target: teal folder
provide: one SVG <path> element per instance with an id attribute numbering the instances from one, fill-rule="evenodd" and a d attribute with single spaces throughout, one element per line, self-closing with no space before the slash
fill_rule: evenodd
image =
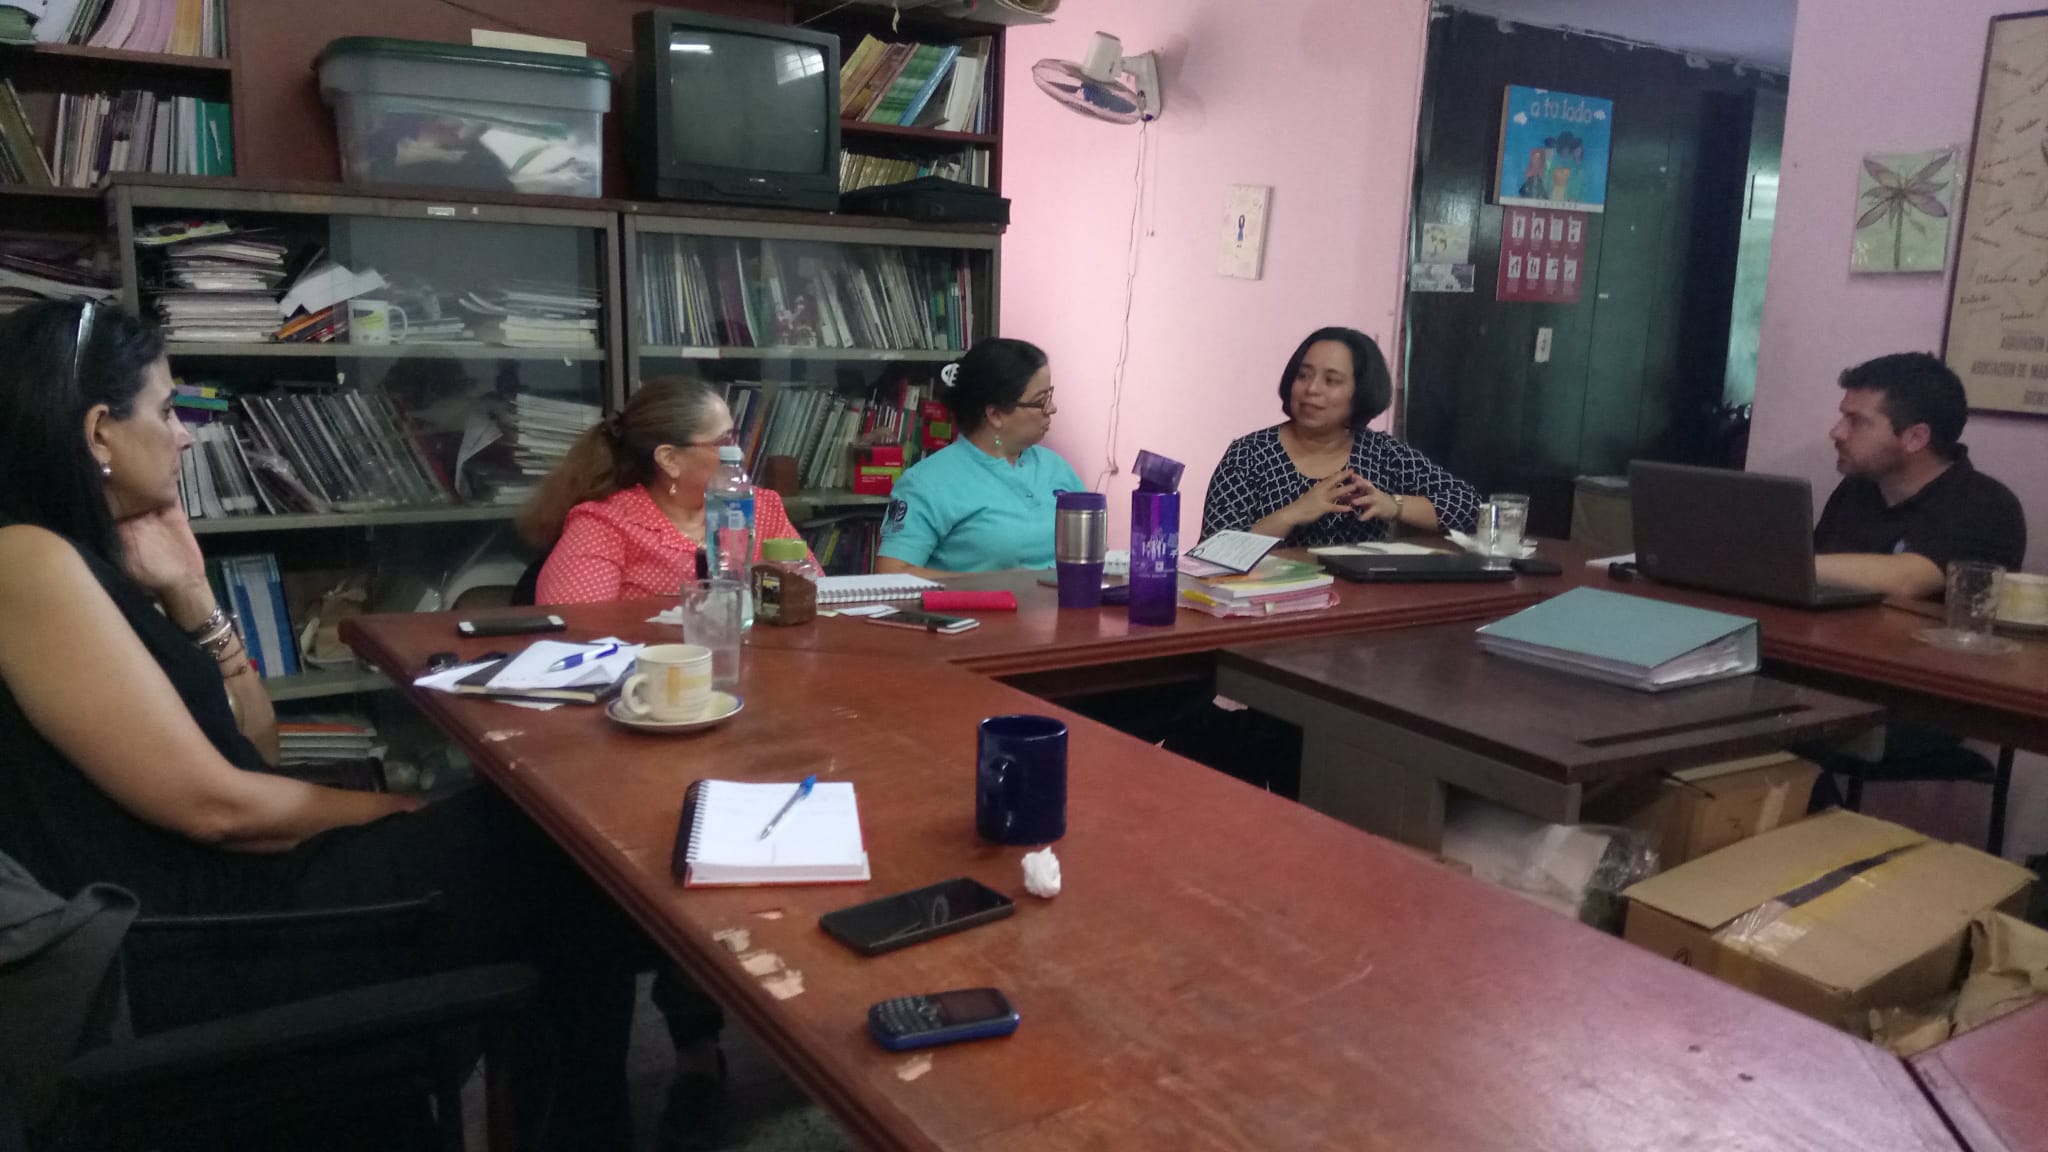
<path id="1" fill-rule="evenodd" d="M 1757 624 L 1753 619 L 1591 588 L 1577 588 L 1478 630 L 1480 646 L 1501 655 L 1645 691 L 1657 691 L 1752 673 L 1758 669 Z"/>

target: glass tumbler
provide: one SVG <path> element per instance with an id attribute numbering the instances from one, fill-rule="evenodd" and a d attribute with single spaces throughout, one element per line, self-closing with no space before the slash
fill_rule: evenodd
<path id="1" fill-rule="evenodd" d="M 712 579 L 685 581 L 681 594 L 680 610 L 685 643 L 708 647 L 712 652 L 712 683 L 715 690 L 736 691 L 741 678 L 743 654 L 743 606 L 744 586 L 735 581 Z"/>

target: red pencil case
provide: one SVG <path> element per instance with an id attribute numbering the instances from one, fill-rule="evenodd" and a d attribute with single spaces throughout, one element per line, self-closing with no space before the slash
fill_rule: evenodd
<path id="1" fill-rule="evenodd" d="M 964 590 L 925 591 L 922 595 L 922 608 L 929 612 L 1018 611 L 1018 602 L 1014 593 L 1006 590 L 983 591 Z"/>

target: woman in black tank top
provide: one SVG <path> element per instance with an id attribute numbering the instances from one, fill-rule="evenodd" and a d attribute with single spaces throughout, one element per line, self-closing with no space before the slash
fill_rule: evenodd
<path id="1" fill-rule="evenodd" d="M 42 303 L 0 320 L 0 850 L 20 861 L 45 887 L 64 895 L 97 881 L 134 891 L 147 914 L 227 913 L 372 903 L 442 892 L 448 909 L 433 928 L 433 962 L 445 967 L 521 959 L 539 966 L 544 980 L 519 1093 L 527 1147 L 623 1150 L 630 1140 L 623 1069 L 635 974 L 657 955 L 617 909 L 495 792 L 481 786 L 422 810 L 415 798 L 323 788 L 275 774 L 276 720 L 239 637 L 215 604 L 198 547 L 178 501 L 179 454 L 192 442 L 171 407 L 172 384 L 158 334 L 109 306 Z M 699 1048 L 718 1031 L 716 1006 L 687 994 L 668 997 L 676 1040 Z M 296 972 L 305 993 L 362 982 L 362 972 Z"/>

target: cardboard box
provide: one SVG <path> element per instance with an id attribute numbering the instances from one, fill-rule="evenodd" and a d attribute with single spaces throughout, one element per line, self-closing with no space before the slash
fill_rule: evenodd
<path id="1" fill-rule="evenodd" d="M 1625 937 L 1634 943 L 1859 1036 L 1867 1035 L 1871 1009 L 1922 1003 L 1955 988 L 1961 976 L 1968 925 L 1984 910 L 2021 911 L 2034 876 L 2024 868 L 1961 846 L 1934 842 L 1906 828 L 1845 811 L 1833 811 L 1754 837 L 1630 887 Z"/>
<path id="2" fill-rule="evenodd" d="M 1636 777 L 1587 799 L 1582 810 L 1583 822 L 1623 826 L 1646 833 L 1666 871 L 1754 836 L 1803 819 L 1819 772 L 1818 766 L 1787 752 L 1682 770 L 1662 777 Z"/>

